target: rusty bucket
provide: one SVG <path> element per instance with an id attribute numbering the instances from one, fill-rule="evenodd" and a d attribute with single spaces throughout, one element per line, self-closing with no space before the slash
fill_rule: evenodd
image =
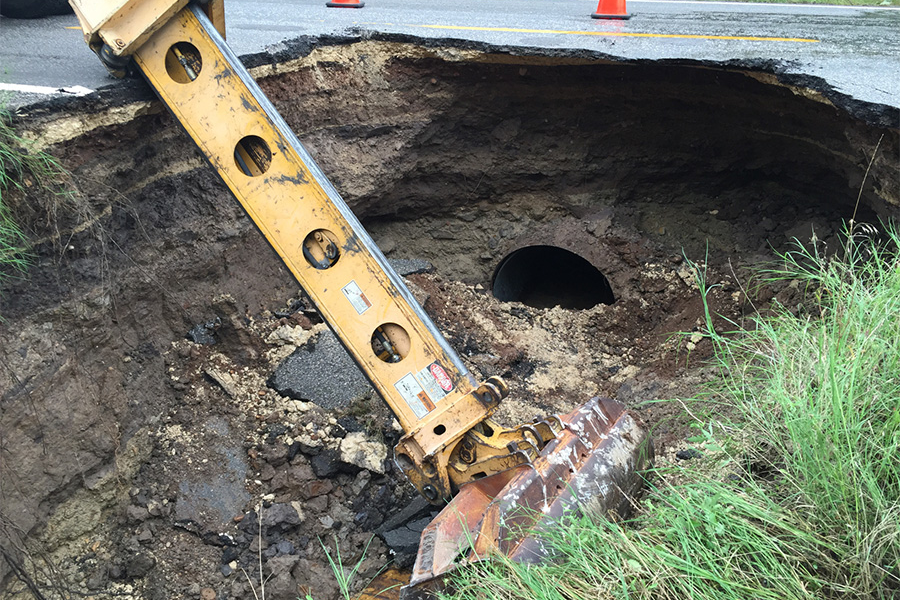
<path id="1" fill-rule="evenodd" d="M 410 583 L 401 594 L 402 599 L 426 597 L 429 590 L 441 589 L 445 575 L 462 563 L 486 559 L 493 553 L 501 553 L 518 562 L 539 562 L 551 553 L 542 541 L 540 532 L 568 512 L 577 511 L 609 516 L 626 516 L 642 487 L 641 471 L 649 466 L 653 452 L 649 437 L 639 421 L 619 402 L 603 398 L 594 398 L 568 414 L 558 416 L 562 429 L 544 448 L 538 458 L 531 463 L 464 485 L 455 497 L 423 531 Z"/>

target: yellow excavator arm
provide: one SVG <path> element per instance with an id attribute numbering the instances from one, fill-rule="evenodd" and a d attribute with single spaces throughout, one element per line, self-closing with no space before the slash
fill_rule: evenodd
<path id="1" fill-rule="evenodd" d="M 462 484 L 533 460 L 546 440 L 553 439 L 552 420 L 509 432 L 486 420 L 508 391 L 499 377 L 478 384 L 382 255 L 370 237 L 230 49 L 206 12 L 212 12 L 224 27 L 220 0 L 189 5 L 187 0 L 136 0 L 115 2 L 71 0 L 89 44 L 112 71 L 123 69 L 132 59 L 303 287 L 353 358 L 391 408 L 406 433 L 396 448 L 395 461 L 423 496 L 432 503 L 445 502 Z"/>
<path id="2" fill-rule="evenodd" d="M 416 301 L 337 192 L 224 41 L 222 0 L 190 3 L 186 0 L 71 0 L 88 43 L 113 73 L 121 76 L 133 63 L 176 117 L 310 297 L 342 343 L 395 414 L 405 433 L 395 449 L 395 462 L 426 500 L 442 505 L 464 486 L 471 489 L 458 497 L 426 531 L 416 568 L 420 581 L 428 581 L 449 569 L 460 552 L 460 539 L 481 539 L 481 546 L 498 546 L 505 513 L 521 507 L 550 513 L 554 499 L 563 508 L 573 500 L 565 492 L 601 477 L 608 488 L 633 490 L 634 472 L 646 458 L 643 430 L 616 402 L 595 400 L 564 417 L 554 417 L 506 430 L 489 419 L 509 390 L 497 376 L 477 382 Z M 626 432 L 627 442 L 616 433 L 616 453 L 600 451 L 616 426 Z M 578 491 L 575 500 L 596 493 Z M 609 502 L 618 497 L 613 489 Z"/>

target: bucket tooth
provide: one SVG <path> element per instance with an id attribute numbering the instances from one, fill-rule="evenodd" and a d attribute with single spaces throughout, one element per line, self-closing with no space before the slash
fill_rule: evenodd
<path id="1" fill-rule="evenodd" d="M 548 442 L 534 462 L 463 485 L 456 496 L 424 530 L 410 582 L 400 594 L 403 599 L 422 598 L 443 586 L 443 577 L 464 561 L 483 560 L 496 551 L 518 562 L 539 562 L 548 556 L 549 551 L 541 539 L 541 531 L 566 514 L 575 511 L 612 517 L 625 516 L 630 512 L 631 504 L 641 491 L 643 481 L 639 472 L 648 467 L 653 455 L 651 440 L 639 421 L 621 403 L 609 399 L 595 398 L 567 414 L 550 420 L 557 428 L 556 437 Z"/>

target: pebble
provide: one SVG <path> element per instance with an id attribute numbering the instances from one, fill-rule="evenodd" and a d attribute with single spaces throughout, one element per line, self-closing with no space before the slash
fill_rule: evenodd
<path id="1" fill-rule="evenodd" d="M 690 448 L 686 449 L 680 450 L 675 455 L 676 459 L 681 460 L 689 460 L 699 458 L 703 456 L 701 452 L 694 448 Z"/>

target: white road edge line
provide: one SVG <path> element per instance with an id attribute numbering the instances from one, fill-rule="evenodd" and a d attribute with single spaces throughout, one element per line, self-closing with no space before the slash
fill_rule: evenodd
<path id="1" fill-rule="evenodd" d="M 5 91 L 45 95 L 59 95 L 82 96 L 92 93 L 94 90 L 81 86 L 56 87 L 18 84 L 0 83 L 0 91 Z"/>

